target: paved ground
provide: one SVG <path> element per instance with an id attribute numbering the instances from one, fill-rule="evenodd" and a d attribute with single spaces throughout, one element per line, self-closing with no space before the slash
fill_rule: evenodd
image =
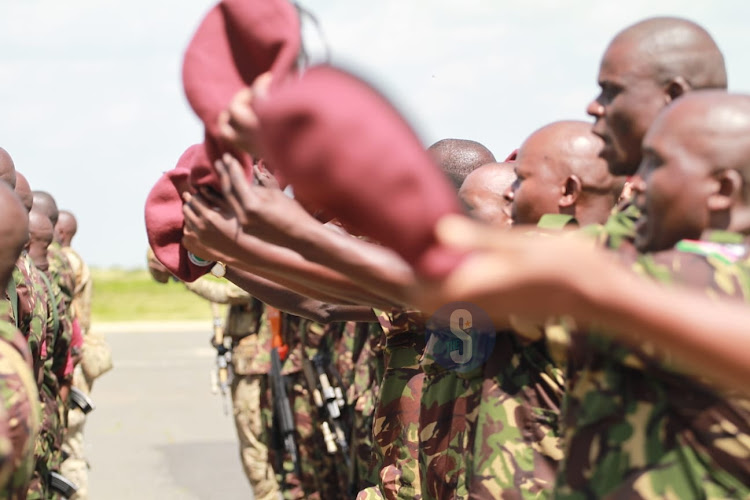
<path id="1" fill-rule="evenodd" d="M 172 325 L 135 325 L 131 328 L 119 326 L 107 328 L 106 337 L 112 348 L 115 368 L 96 382 L 92 396 L 98 408 L 91 414 L 86 428 L 87 446 L 91 464 L 91 498 L 95 500 L 219 500 L 252 499 L 252 494 L 242 471 L 238 455 L 237 441 L 232 416 L 223 414 L 221 398 L 210 391 L 210 370 L 213 365 L 215 351 L 209 346 L 210 324 L 207 320 L 203 329 L 200 323 L 177 328 Z"/>

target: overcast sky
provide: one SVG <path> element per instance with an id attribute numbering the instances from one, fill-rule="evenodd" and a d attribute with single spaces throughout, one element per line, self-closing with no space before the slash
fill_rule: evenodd
<path id="1" fill-rule="evenodd" d="M 149 189 L 162 172 L 173 167 L 182 150 L 202 139 L 202 129 L 186 103 L 179 79 L 182 52 L 201 17 L 214 2 L 204 0 L 5 0 L 0 7 L 0 94 L 2 101 L 0 145 L 8 150 L 34 189 L 51 191 L 61 208 L 71 209 L 79 218 L 79 233 L 74 244 L 91 266 L 142 267 L 146 246 L 142 207 Z M 750 36 L 746 31 L 750 1 L 654 0 L 603 1 L 549 0 L 452 0 L 306 0 L 301 3 L 317 16 L 335 62 L 366 77 L 395 102 L 420 134 L 426 146 L 444 137 L 478 139 L 501 159 L 535 129 L 556 119 L 586 119 L 585 106 L 597 92 L 596 79 L 600 56 L 613 34 L 629 24 L 652 15 L 678 15 L 698 21 L 712 33 L 726 56 L 731 90 L 750 92 Z M 306 24 L 305 37 L 310 47 L 320 47 L 319 37 Z"/>

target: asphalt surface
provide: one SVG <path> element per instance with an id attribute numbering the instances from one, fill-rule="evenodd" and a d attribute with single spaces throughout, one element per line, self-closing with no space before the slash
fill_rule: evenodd
<path id="1" fill-rule="evenodd" d="M 224 414 L 221 397 L 211 393 L 210 374 L 216 353 L 210 346 L 211 325 L 207 320 L 204 328 L 195 325 L 171 328 L 153 325 L 130 328 L 121 325 L 105 334 L 113 352 L 114 369 L 95 382 L 92 395 L 96 408 L 90 415 L 85 429 L 86 447 L 90 464 L 90 497 L 94 500 L 217 500 L 252 499 L 253 495 L 242 470 L 238 452 L 238 444 L 229 402 L 229 415 Z"/>

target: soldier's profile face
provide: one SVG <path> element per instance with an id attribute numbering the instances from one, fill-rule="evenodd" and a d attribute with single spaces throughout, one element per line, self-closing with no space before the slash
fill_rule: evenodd
<path id="1" fill-rule="evenodd" d="M 601 93 L 587 106 L 587 113 L 596 119 L 592 131 L 603 139 L 605 143 L 601 155 L 608 163 L 610 172 L 614 175 L 633 175 L 637 169 L 641 159 L 641 143 L 648 128 L 665 104 L 664 90 L 655 80 L 646 58 L 639 56 L 632 43 L 614 41 L 603 55 L 598 78 Z"/>
<path id="2" fill-rule="evenodd" d="M 644 139 L 643 148 L 643 158 L 637 173 L 642 182 L 636 183 L 646 188 L 637 190 L 636 201 L 643 214 L 637 225 L 636 246 L 640 251 L 657 251 L 672 248 L 680 239 L 698 239 L 709 226 L 708 199 L 712 191 L 711 167 L 693 146 L 693 141 L 699 140 L 689 129 L 689 121 L 683 115 L 667 112 L 658 118 Z"/>

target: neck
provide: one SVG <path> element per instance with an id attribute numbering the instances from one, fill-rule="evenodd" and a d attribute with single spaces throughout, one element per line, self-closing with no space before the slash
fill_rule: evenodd
<path id="1" fill-rule="evenodd" d="M 604 224 L 612 211 L 615 201 L 614 197 L 606 196 L 600 196 L 590 197 L 582 196 L 576 201 L 575 212 L 575 217 L 581 226 L 592 224 Z"/>
<path id="2" fill-rule="evenodd" d="M 750 235 L 750 206 L 742 205 L 733 209 L 728 227 L 729 231 L 740 233 L 746 235 Z"/>

